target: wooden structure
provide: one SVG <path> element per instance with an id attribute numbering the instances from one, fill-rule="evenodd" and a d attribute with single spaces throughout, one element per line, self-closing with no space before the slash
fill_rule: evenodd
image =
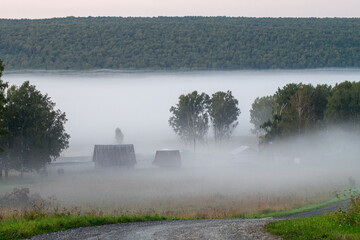
<path id="1" fill-rule="evenodd" d="M 94 150 L 93 156 L 93 160 L 95 163 L 95 167 L 97 168 L 118 167 L 122 167 L 133 168 L 136 163 L 136 159 L 135 155 L 134 146 L 131 144 L 123 144 L 119 145 L 95 145 Z"/>
<path id="2" fill-rule="evenodd" d="M 165 149 L 167 150 L 160 150 L 156 151 L 155 159 L 154 159 L 153 163 L 155 166 L 169 168 L 177 168 L 181 167 L 181 160 L 180 151 L 178 150 L 171 150 Z"/>

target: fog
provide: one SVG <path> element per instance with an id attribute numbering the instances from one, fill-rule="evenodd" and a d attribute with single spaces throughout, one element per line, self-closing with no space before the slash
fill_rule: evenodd
<path id="1" fill-rule="evenodd" d="M 103 170 L 95 169 L 93 162 L 66 163 L 59 161 L 48 166 L 49 179 L 30 183 L 31 192 L 36 192 L 45 197 L 55 196 L 60 203 L 122 214 L 154 214 L 187 217 L 222 217 L 237 214 L 253 214 L 268 210 L 282 210 L 316 202 L 326 201 L 333 196 L 333 191 L 351 187 L 360 180 L 358 176 L 360 164 L 359 136 L 341 131 L 336 127 L 304 137 L 296 137 L 258 148 L 256 137 L 250 134 L 249 111 L 254 98 L 272 94 L 287 83 L 335 84 L 344 81 L 360 81 L 360 69 L 325 69 L 321 70 L 226 71 L 170 72 L 77 71 L 51 71 L 5 72 L 3 79 L 11 84 L 19 85 L 27 79 L 43 93 L 48 93 L 58 108 L 65 112 L 68 119 L 66 130 L 71 135 L 70 146 L 63 154 L 66 161 L 82 159 L 75 156 L 91 156 L 95 144 L 115 144 L 115 130 L 118 126 L 124 134 L 126 143 L 134 143 L 137 161 L 134 169 L 112 169 Z M 207 144 L 199 144 L 196 152 L 189 146 L 183 144 L 168 125 L 169 108 L 177 103 L 180 94 L 186 94 L 195 90 L 211 95 L 217 91 L 231 90 L 238 100 L 241 111 L 238 127 L 229 142 L 215 146 L 210 131 Z M 176 148 L 181 150 L 182 165 L 181 169 L 167 169 L 155 168 L 152 164 L 156 149 Z M 252 147 L 253 152 L 248 154 L 230 152 L 244 145 Z M 64 169 L 64 176 L 57 176 L 57 169 Z"/>
<path id="2" fill-rule="evenodd" d="M 324 83 L 333 85 L 346 80 L 353 81 L 360 81 L 360 69 L 324 69 L 322 70 L 281 70 L 259 71 L 210 71 L 188 72 L 130 72 L 105 70 L 99 71 L 41 71 L 13 72 L 5 71 L 3 79 L 11 84 L 19 85 L 28 80 L 33 84 L 43 93 L 47 93 L 61 110 L 66 113 L 68 119 L 66 130 L 71 136 L 69 149 L 64 151 L 63 156 L 92 155 L 93 144 L 109 144 L 114 143 L 115 128 L 119 127 L 124 134 L 126 143 L 134 143 L 137 151 L 149 153 L 159 148 L 171 148 L 179 144 L 178 138 L 168 125 L 168 120 L 170 116 L 169 108 L 177 103 L 180 94 L 186 94 L 196 90 L 210 95 L 218 91 L 231 90 L 235 98 L 239 100 L 240 111 L 239 124 L 233 136 L 245 136 L 250 135 L 249 111 L 254 98 L 273 94 L 277 89 L 288 83 L 310 83 L 314 85 Z M 213 136 L 210 130 L 209 139 Z"/>
<path id="3" fill-rule="evenodd" d="M 170 169 L 157 168 L 152 165 L 154 154 L 142 154 L 137 156 L 137 163 L 134 169 L 94 169 L 94 165 L 90 163 L 68 164 L 59 163 L 51 165 L 48 169 L 51 181 L 43 181 L 31 186 L 31 191 L 40 193 L 42 197 L 56 196 L 56 200 L 61 204 L 67 206 L 81 206 L 84 211 L 97 210 L 104 213 L 127 214 L 156 214 L 180 217 L 204 217 L 213 218 L 244 214 L 249 215 L 262 213 L 267 211 L 284 210 L 309 204 L 327 201 L 335 196 L 334 191 L 340 191 L 358 186 L 360 165 L 360 137 L 351 133 L 346 133 L 335 128 L 329 131 L 315 133 L 306 137 L 295 137 L 261 148 L 253 154 L 232 154 L 226 150 L 229 146 L 215 146 L 211 144 L 204 146 L 197 152 L 182 151 L 182 168 Z M 56 171 L 59 167 L 65 170 L 65 176 L 56 176 Z M 247 141 L 235 141 L 229 145 L 236 143 L 240 144 Z"/>

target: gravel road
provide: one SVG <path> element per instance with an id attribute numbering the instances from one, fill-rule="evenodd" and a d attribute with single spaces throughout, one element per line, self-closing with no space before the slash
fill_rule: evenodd
<path id="1" fill-rule="evenodd" d="M 140 240 L 157 239 L 155 240 L 170 239 L 205 240 L 212 239 L 236 240 L 259 239 L 265 240 L 282 239 L 263 232 L 264 225 L 274 219 L 268 218 L 266 219 L 237 219 L 215 220 L 191 220 L 169 221 L 147 222 L 141 222 L 122 224 L 116 224 L 101 226 L 80 228 L 59 232 L 35 236 L 30 239 L 35 240 L 48 240 L 52 239 L 61 240 L 83 239 L 92 240 L 98 239 L 105 240 Z"/>
<path id="2" fill-rule="evenodd" d="M 32 240 L 73 240 L 71 239 L 91 240 L 146 240 L 150 239 L 155 240 L 160 240 L 164 239 L 169 240 L 181 239 L 192 240 L 208 240 L 212 239 L 233 240 L 242 240 L 253 239 L 270 240 L 281 239 L 280 237 L 274 236 L 264 232 L 263 228 L 267 223 L 281 219 L 321 215 L 334 210 L 339 207 L 346 207 L 348 202 L 340 202 L 324 208 L 302 213 L 294 214 L 290 216 L 278 218 L 250 219 L 245 219 L 191 220 L 169 221 L 141 222 L 118 224 L 90 227 L 85 227 L 58 232 L 40 235 L 29 238 Z"/>

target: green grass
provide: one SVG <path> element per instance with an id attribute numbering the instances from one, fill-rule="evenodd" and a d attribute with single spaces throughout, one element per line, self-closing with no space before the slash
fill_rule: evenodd
<path id="1" fill-rule="evenodd" d="M 100 225 L 120 223 L 125 223 L 141 221 L 148 221 L 171 220 L 176 220 L 176 218 L 161 217 L 156 215 L 152 216 L 121 216 L 117 217 L 113 216 L 77 216 L 67 215 L 69 216 L 51 217 L 46 217 L 38 219 L 32 220 L 19 220 L 11 219 L 5 220 L 0 222 L 0 239 L 6 240 L 9 239 L 21 239 L 40 234 L 59 231 L 74 228 Z"/>
<path id="2" fill-rule="evenodd" d="M 348 189 L 344 191 L 344 194 L 340 194 L 344 197 L 349 199 L 349 207 L 345 209 L 339 209 L 332 213 L 328 213 L 323 216 L 310 217 L 274 222 L 269 224 L 265 227 L 267 231 L 273 234 L 278 235 L 287 240 L 322 239 L 350 239 L 348 240 L 356 239 L 360 239 L 360 195 L 359 190 Z"/>
<path id="3" fill-rule="evenodd" d="M 284 220 L 276 222 L 270 223 L 265 227 L 267 231 L 275 235 L 278 235 L 285 239 L 290 240 L 322 239 L 360 239 L 360 227 L 357 225 L 350 225 L 341 223 L 335 219 L 331 217 L 327 216 L 317 216 L 315 217 L 311 217 L 288 220 Z"/>
<path id="4" fill-rule="evenodd" d="M 298 208 L 291 209 L 286 211 L 274 212 L 270 210 L 266 210 L 261 214 L 254 215 L 246 217 L 247 218 L 257 218 L 276 217 L 281 217 L 290 215 L 298 213 L 305 212 L 322 208 L 330 205 L 340 201 L 345 200 L 344 198 L 338 199 L 340 198 L 334 198 L 326 202 L 313 204 L 306 205 Z"/>

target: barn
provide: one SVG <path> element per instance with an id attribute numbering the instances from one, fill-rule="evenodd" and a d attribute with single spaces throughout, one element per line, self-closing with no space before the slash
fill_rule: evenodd
<path id="1" fill-rule="evenodd" d="M 155 166 L 169 168 L 179 168 L 181 165 L 181 159 L 180 152 L 179 150 L 175 150 L 166 149 L 162 150 L 157 150 L 155 156 L 153 163 Z"/>
<path id="2" fill-rule="evenodd" d="M 93 155 L 93 162 L 95 162 L 95 167 L 97 168 L 118 167 L 122 167 L 133 168 L 136 163 L 135 153 L 133 144 L 122 144 L 120 145 L 95 145 Z"/>

